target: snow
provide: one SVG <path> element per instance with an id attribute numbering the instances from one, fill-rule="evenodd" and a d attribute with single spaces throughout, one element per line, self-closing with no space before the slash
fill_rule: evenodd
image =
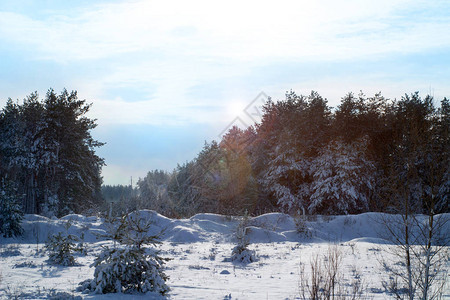
<path id="1" fill-rule="evenodd" d="M 248 248 L 256 254 L 258 261 L 243 265 L 231 262 L 232 249 L 236 246 L 235 234 L 242 218 L 212 214 L 199 214 L 187 219 L 169 219 L 152 211 L 144 210 L 140 214 L 153 221 L 152 235 L 162 230 L 161 256 L 172 258 L 166 265 L 166 273 L 170 278 L 167 283 L 171 289 L 169 299 L 255 299 L 294 299 L 299 296 L 299 278 L 301 264 L 305 265 L 306 272 L 310 272 L 308 265 L 312 256 L 325 254 L 330 245 L 336 245 L 343 254 L 342 267 L 349 282 L 355 273 L 362 278 L 365 293 L 376 300 L 389 297 L 380 283 L 388 277 L 379 262 L 380 257 L 388 261 L 391 254 L 382 250 L 390 243 L 383 238 L 383 226 L 381 222 L 385 215 L 380 213 L 366 213 L 357 215 L 304 217 L 308 234 L 297 232 L 295 220 L 289 214 L 271 213 L 249 219 L 246 231 L 249 244 Z M 22 224 L 26 234 L 21 238 L 0 239 L 0 299 L 19 297 L 26 299 L 47 299 L 50 294 L 71 295 L 87 299 L 112 299 L 159 298 L 156 294 L 138 295 L 116 294 L 101 295 L 85 294 L 75 291 L 80 282 L 93 278 L 94 268 L 90 266 L 105 245 L 111 246 L 112 242 L 99 237 L 105 233 L 106 226 L 101 218 L 69 215 L 59 219 L 26 214 Z M 83 238 L 87 249 L 87 255 L 74 253 L 78 264 L 69 268 L 47 264 L 48 254 L 43 252 L 45 240 L 52 234 L 66 231 L 68 221 L 71 225 L 68 232 Z M 444 232 L 450 232 L 449 221 Z M 447 285 L 446 296 L 450 295 L 450 289 Z"/>
<path id="2" fill-rule="evenodd" d="M 202 240 L 199 236 L 199 232 L 193 229 L 187 227 L 181 226 L 175 226 L 172 230 L 171 232 L 173 233 L 169 238 L 168 240 L 173 242 L 186 243 L 191 243 Z"/>

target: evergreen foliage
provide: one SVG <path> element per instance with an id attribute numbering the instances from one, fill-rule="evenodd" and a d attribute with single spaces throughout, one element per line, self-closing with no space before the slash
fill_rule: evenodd
<path id="1" fill-rule="evenodd" d="M 153 209 L 172 217 L 185 217 L 200 212 L 231 214 L 241 214 L 246 210 L 252 214 L 278 210 L 316 214 L 356 213 L 366 211 L 396 211 L 406 196 L 416 212 L 449 212 L 448 197 L 450 189 L 450 103 L 445 97 L 439 108 L 435 108 L 432 96 L 420 97 L 417 92 L 392 101 L 383 97 L 380 93 L 368 97 L 362 93 L 345 95 L 335 110 L 328 106 L 328 102 L 315 91 L 304 97 L 290 90 L 283 100 L 275 101 L 269 99 L 262 109 L 262 121 L 244 130 L 234 127 L 230 127 L 219 142 L 206 143 L 196 158 L 179 166 L 172 172 L 154 170 L 138 181 L 137 190 L 130 187 L 104 187 L 103 192 L 115 214 L 143 208 Z M 9 99 L 0 114 L 0 177 L 16 182 L 23 212 L 59 216 L 72 212 L 78 213 L 98 208 L 102 203 L 100 171 L 105 162 L 95 154 L 95 149 L 103 144 L 92 138 L 90 131 L 96 126 L 95 121 L 85 117 L 91 106 L 79 99 L 76 92 L 63 91 L 59 96 L 51 88 L 42 101 L 36 92 L 31 94 L 20 104 Z"/>
<path id="2" fill-rule="evenodd" d="M 366 155 L 367 139 L 361 139 L 349 144 L 339 141 L 333 142 L 324 149 L 314 163 L 314 168 L 312 173 L 313 181 L 310 188 L 311 192 L 310 200 L 308 208 L 308 212 L 313 213 L 318 212 L 330 214 L 344 214 L 368 211 L 369 207 L 369 197 L 374 187 L 374 181 L 375 167 L 372 161 L 367 160 Z"/>
<path id="3" fill-rule="evenodd" d="M 163 295 L 167 293 L 169 289 L 165 282 L 168 278 L 163 269 L 164 264 L 168 259 L 162 258 L 154 247 L 160 243 L 158 240 L 160 234 L 154 235 L 148 235 L 152 225 L 151 220 L 147 220 L 140 216 L 139 212 L 135 212 L 121 217 L 111 221 L 108 228 L 107 236 L 115 241 L 113 247 L 105 246 L 94 262 L 91 266 L 95 267 L 94 275 L 94 279 L 85 281 L 80 284 L 79 290 L 83 291 L 88 290 L 99 294 L 112 293 L 140 293 L 155 292 Z M 145 245 L 151 245 L 150 249 Z"/>
<path id="4" fill-rule="evenodd" d="M 49 262 L 52 264 L 66 266 L 72 266 L 76 264 L 75 256 L 73 256 L 73 252 L 81 250 L 77 246 L 76 242 L 79 240 L 76 236 L 68 234 L 64 236 L 60 231 L 59 233 L 51 236 L 47 241 L 45 247 L 49 254 Z"/>
<path id="5" fill-rule="evenodd" d="M 173 214 L 178 217 L 183 216 L 190 216 L 201 210 L 202 204 L 200 201 L 201 194 L 200 193 L 200 189 L 197 184 L 199 177 L 197 173 L 197 167 L 196 162 L 192 161 L 182 165 L 178 165 L 176 170 L 173 173 L 171 177 L 167 188 L 168 190 L 169 200 L 173 203 L 172 207 L 174 208 Z"/>
<path id="6" fill-rule="evenodd" d="M 145 178 L 139 180 L 137 184 L 139 192 L 139 197 L 140 199 L 139 203 L 142 207 L 136 207 L 136 210 L 145 208 L 163 212 L 167 212 L 172 209 L 171 204 L 169 200 L 167 187 L 170 181 L 170 176 L 167 172 L 160 170 L 156 170 L 154 171 L 148 172 Z"/>
<path id="7" fill-rule="evenodd" d="M 59 232 L 50 236 L 46 242 L 45 246 L 46 250 L 49 254 L 49 263 L 57 265 L 68 266 L 73 266 L 77 263 L 73 254 L 76 252 L 84 252 L 83 246 L 79 237 L 75 235 L 69 233 L 69 229 L 72 225 L 69 220 L 65 225 L 66 233 Z"/>
<path id="8" fill-rule="evenodd" d="M 23 230 L 21 226 L 21 222 L 23 217 L 23 212 L 21 208 L 18 200 L 18 196 L 11 182 L 2 181 L 0 188 L 0 234 L 7 238 L 12 237 L 19 236 L 23 234 Z"/>
<path id="9" fill-rule="evenodd" d="M 50 216 L 59 216 L 72 212 L 79 213 L 86 209 L 98 206 L 101 202 L 100 186 L 101 182 L 100 171 L 105 162 L 95 154 L 95 149 L 103 144 L 92 138 L 90 131 L 96 127 L 95 121 L 85 117 L 91 106 L 84 100 L 79 100 L 75 90 L 70 93 L 64 90 L 58 96 L 51 88 L 47 93 L 45 99 L 40 101 L 37 93 L 33 93 L 23 100 L 23 104 L 15 103 L 10 98 L 0 113 L 0 177 L 9 179 L 17 183 L 19 193 L 25 195 L 22 204 L 25 213 L 38 213 Z"/>
<path id="10" fill-rule="evenodd" d="M 247 264 L 257 261 L 255 251 L 248 248 L 249 244 L 249 240 L 247 236 L 247 226 L 249 226 L 249 217 L 246 211 L 243 217 L 236 230 L 236 236 L 237 244 L 232 250 L 231 257 L 231 261 L 238 263 Z"/>

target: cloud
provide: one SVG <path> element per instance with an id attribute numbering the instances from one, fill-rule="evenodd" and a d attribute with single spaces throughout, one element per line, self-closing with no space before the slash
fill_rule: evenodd
<path id="1" fill-rule="evenodd" d="M 1 35 L 12 41 L 35 46 L 38 58 L 63 61 L 104 58 L 127 53 L 150 51 L 162 52 L 169 59 L 180 54 L 207 59 L 227 58 L 248 61 L 263 59 L 345 59 L 393 52 L 413 52 L 435 47 L 450 46 L 450 41 L 443 38 L 450 28 L 449 16 L 441 15 L 435 19 L 423 12 L 446 9 L 444 2 L 398 1 L 298 1 L 282 0 L 264 4 L 259 1 L 239 1 L 235 0 L 219 3 L 208 1 L 196 0 L 190 1 L 127 1 L 119 3 L 94 5 L 71 12 L 69 6 L 67 11 L 60 11 L 43 20 L 37 20 L 30 16 L 6 12 L 0 12 Z M 414 13 L 421 11 L 417 18 Z"/>
<path id="2" fill-rule="evenodd" d="M 204 105 L 196 104 L 181 106 L 177 103 L 172 103 L 168 101 L 153 100 L 130 102 L 119 99 L 109 100 L 96 99 L 90 113 L 93 117 L 97 118 L 102 125 L 119 124 L 144 124 L 166 126 L 178 126 L 191 123 L 210 124 L 216 122 L 222 114 L 219 108 L 212 110 L 205 109 Z"/>

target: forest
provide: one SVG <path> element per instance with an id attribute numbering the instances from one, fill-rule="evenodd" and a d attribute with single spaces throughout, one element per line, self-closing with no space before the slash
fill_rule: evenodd
<path id="1" fill-rule="evenodd" d="M 270 98 L 262 108 L 262 121 L 244 129 L 234 126 L 225 133 L 221 140 L 206 143 L 198 155 L 190 161 L 180 164 L 174 171 L 153 170 L 137 182 L 137 187 L 123 186 L 102 186 L 101 169 L 106 162 L 95 154 L 95 149 L 104 144 L 91 138 L 91 130 L 96 127 L 95 121 L 85 117 L 90 107 L 85 100 L 79 100 L 75 91 L 68 93 L 65 89 L 59 96 L 50 88 L 43 101 L 33 92 L 20 104 L 9 99 L 0 114 L 0 176 L 3 193 L 14 194 L 24 212 L 60 216 L 71 213 L 112 211 L 116 214 L 137 209 L 152 209 L 171 217 L 188 217 L 200 212 L 241 215 L 245 212 L 254 215 L 275 211 L 297 214 L 351 214 L 371 211 L 395 213 L 406 200 L 415 212 L 425 212 L 431 209 L 436 213 L 449 211 L 450 179 L 449 155 L 450 103 L 446 97 L 437 104 L 431 96 L 422 97 L 417 93 L 403 96 L 400 100 L 389 100 L 378 94 L 368 97 L 362 93 L 345 95 L 336 109 L 328 106 L 327 100 L 314 91 L 308 96 L 298 95 L 292 91 L 286 93 L 285 99 L 274 101 Z"/>
<path id="2" fill-rule="evenodd" d="M 39 214 L 47 216 L 61 216 L 74 212 L 95 212 L 102 205 L 101 187 L 102 181 L 100 173 L 105 161 L 96 155 L 95 149 L 103 144 L 91 137 L 91 130 L 96 127 L 95 121 L 85 117 L 90 107 L 85 100 L 79 100 L 76 91 L 68 92 L 64 90 L 58 96 L 51 88 L 42 101 L 36 92 L 26 97 L 22 103 L 9 99 L 0 114 L 0 174 L 2 214 L 8 214 L 10 203 L 4 199 L 15 199 L 21 211 L 27 214 Z"/>
<path id="3" fill-rule="evenodd" d="M 9 99 L 0 114 L 0 175 L 3 194 L 12 194 L 25 213 L 60 216 L 70 213 L 113 212 L 117 214 L 138 209 L 151 209 L 171 217 L 188 217 L 201 212 L 241 215 L 246 212 L 253 215 L 276 211 L 298 214 L 353 214 L 371 211 L 384 212 L 397 212 L 407 202 L 412 211 L 420 213 L 432 210 L 436 213 L 449 212 L 450 178 L 449 156 L 450 142 L 450 103 L 446 97 L 437 105 L 432 96 L 421 97 L 418 93 L 403 96 L 400 100 L 389 100 L 378 94 L 368 97 L 362 93 L 345 95 L 336 108 L 329 107 L 326 100 L 314 91 L 308 96 L 298 95 L 290 90 L 284 99 L 276 101 L 269 99 L 262 108 L 262 121 L 244 129 L 234 126 L 225 133 L 221 140 L 206 143 L 198 155 L 190 161 L 180 164 L 174 171 L 154 170 L 138 181 L 135 188 L 128 186 L 102 186 L 101 169 L 106 162 L 95 154 L 95 149 L 104 144 L 92 138 L 91 130 L 96 127 L 95 121 L 85 117 L 90 107 L 85 100 L 79 100 L 75 91 L 68 93 L 65 89 L 59 96 L 50 88 L 43 101 L 33 92 L 20 104 Z"/>
<path id="4" fill-rule="evenodd" d="M 228 130 L 221 140 L 207 143 L 194 159 L 179 165 L 174 171 L 153 170 L 138 181 L 136 188 L 121 186 L 103 186 L 103 194 L 108 196 L 109 208 L 117 214 L 136 209 L 152 209 L 171 217 L 188 217 L 200 212 L 241 215 L 247 213 L 254 215 L 276 211 L 294 214 L 323 215 L 353 214 L 371 211 L 397 213 L 407 210 L 417 213 L 440 213 L 449 211 L 450 179 L 449 151 L 450 147 L 450 104 L 447 97 L 438 102 L 429 95 L 422 98 L 418 93 L 406 94 L 398 100 L 387 99 L 379 93 L 369 97 L 362 93 L 345 95 L 336 108 L 329 107 L 327 100 L 314 91 L 306 96 L 291 91 L 286 93 L 285 99 L 275 101 L 270 98 L 262 109 L 262 121 L 244 129 L 233 127 Z"/>

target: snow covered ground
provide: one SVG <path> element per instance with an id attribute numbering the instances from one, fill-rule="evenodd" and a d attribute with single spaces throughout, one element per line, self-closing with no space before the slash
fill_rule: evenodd
<path id="1" fill-rule="evenodd" d="M 390 246 L 381 238 L 386 236 L 382 222 L 383 214 L 373 213 L 335 217 L 321 216 L 310 218 L 302 224 L 306 232 L 299 233 L 294 219 L 287 215 L 278 213 L 267 214 L 250 219 L 247 225 L 247 235 L 251 243 L 249 248 L 255 250 L 258 261 L 246 265 L 236 264 L 230 261 L 231 251 L 235 244 L 235 233 L 241 218 L 209 214 L 198 214 L 189 219 L 170 219 L 151 211 L 140 211 L 141 215 L 154 221 L 153 234 L 163 230 L 161 250 L 163 257 L 171 258 L 166 267 L 166 272 L 170 277 L 168 284 L 172 288 L 167 298 L 174 299 L 296 299 L 301 295 L 299 286 L 302 269 L 308 277 L 311 258 L 325 255 L 334 245 L 342 256 L 341 270 L 343 275 L 342 284 L 350 288 L 356 279 L 361 281 L 364 294 L 374 299 L 385 299 L 389 297 L 382 284 L 389 277 L 379 262 L 395 260 L 383 249 Z M 75 291 L 79 282 L 93 277 L 94 269 L 90 265 L 102 246 L 113 242 L 98 239 L 98 234 L 104 233 L 105 225 L 101 218 L 70 215 L 57 220 L 35 215 L 26 215 L 23 224 L 25 235 L 17 239 L 2 239 L 0 245 L 0 298 L 47 299 L 69 299 L 73 296 L 86 299 L 123 299 L 148 298 L 152 295 L 128 295 L 124 294 L 88 295 Z M 49 256 L 42 250 L 49 235 L 59 232 L 66 232 L 65 225 L 69 220 L 71 225 L 68 231 L 84 239 L 88 255 L 76 254 L 78 265 L 69 267 L 51 265 L 46 262 Z M 447 283 L 445 294 L 450 299 L 450 288 Z"/>

